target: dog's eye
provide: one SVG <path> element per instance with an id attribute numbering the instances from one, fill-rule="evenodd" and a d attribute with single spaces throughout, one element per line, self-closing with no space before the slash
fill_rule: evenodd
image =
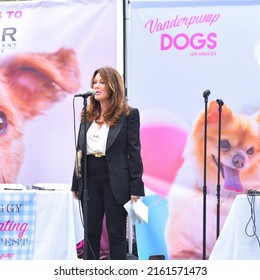
<path id="1" fill-rule="evenodd" d="M 5 114 L 2 112 L 0 112 L 0 135 L 4 133 L 6 131 L 7 125 L 7 120 Z"/>
<path id="2" fill-rule="evenodd" d="M 251 147 L 247 150 L 247 154 L 252 155 L 254 153 L 254 149 L 255 148 Z"/>
<path id="3" fill-rule="evenodd" d="M 229 151 L 231 146 L 229 141 L 227 140 L 221 140 L 220 145 L 222 150 L 225 151 Z"/>

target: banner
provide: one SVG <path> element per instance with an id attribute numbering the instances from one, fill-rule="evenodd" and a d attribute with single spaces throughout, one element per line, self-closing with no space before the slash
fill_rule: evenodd
<path id="1" fill-rule="evenodd" d="M 0 118 L 1 122 L 0 131 L 1 136 L 0 177 L 0 183 L 13 183 L 17 182 L 23 184 L 50 183 L 70 183 L 74 167 L 75 153 L 75 133 L 78 129 L 80 118 L 80 112 L 83 106 L 83 99 L 79 98 L 73 100 L 74 94 L 86 92 L 90 87 L 90 80 L 93 72 L 99 67 L 106 65 L 117 66 L 117 0 L 95 0 L 56 0 L 52 1 L 26 1 L 0 2 L 0 57 L 1 71 Z"/>
<path id="2" fill-rule="evenodd" d="M 153 216 L 149 218 L 152 231 L 158 220 L 163 224 L 160 228 L 160 239 L 154 240 L 150 245 L 151 254 L 164 254 L 167 259 L 202 259 L 203 251 L 203 186 L 207 192 L 206 222 L 207 250 L 206 254 L 208 258 L 216 241 L 218 205 L 220 208 L 220 230 L 223 225 L 236 194 L 245 193 L 250 189 L 259 189 L 260 139 L 259 130 L 260 110 L 260 20 L 258 16 L 260 12 L 260 1 L 141 1 L 133 0 L 130 7 L 131 11 L 128 70 L 129 100 L 141 110 L 141 129 L 142 155 L 144 163 L 144 180 L 151 202 L 155 203 L 155 194 L 160 204 L 160 212 L 153 211 Z M 141 224 L 138 230 L 143 241 L 146 230 Z M 217 188 L 219 182 L 221 195 L 217 201 Z M 206 155 L 206 173 L 204 173 L 204 151 Z M 140 241 L 138 249 L 144 251 Z M 207 125 L 207 139 L 204 132 Z M 160 246 L 162 237 L 165 244 Z M 205 122 L 205 113 L 207 113 L 207 124 Z M 162 205 L 166 214 L 162 215 Z M 163 205 L 162 198 L 167 202 Z M 206 186 L 204 180 L 206 174 Z M 207 141 L 206 150 L 204 145 Z"/>
<path id="3" fill-rule="evenodd" d="M 26 192 L 21 193 L 16 191 L 14 192 L 0 193 L 0 260 L 28 260 L 32 259 L 33 245 L 34 238 L 35 218 L 35 205 L 36 197 L 35 193 L 30 192 L 26 193 Z"/>

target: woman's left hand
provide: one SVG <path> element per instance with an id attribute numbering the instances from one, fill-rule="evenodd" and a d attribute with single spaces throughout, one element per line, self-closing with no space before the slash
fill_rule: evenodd
<path id="1" fill-rule="evenodd" d="M 137 202 L 138 199 L 140 199 L 140 196 L 137 196 L 131 195 L 131 203 L 136 202 Z"/>

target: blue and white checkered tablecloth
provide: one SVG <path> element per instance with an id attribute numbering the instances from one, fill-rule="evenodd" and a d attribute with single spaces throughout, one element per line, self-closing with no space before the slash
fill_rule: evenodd
<path id="1" fill-rule="evenodd" d="M 32 259 L 33 243 L 34 239 L 35 221 L 35 207 L 36 197 L 35 193 L 31 192 L 9 191 L 11 192 L 6 192 L 0 193 L 0 260 L 28 260 Z"/>

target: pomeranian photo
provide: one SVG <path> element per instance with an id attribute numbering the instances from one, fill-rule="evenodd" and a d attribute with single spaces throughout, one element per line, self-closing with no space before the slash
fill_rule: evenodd
<path id="1" fill-rule="evenodd" d="M 17 53 L 1 60 L 0 71 L 0 183 L 4 183 L 11 184 L 16 182 L 16 179 L 22 164 L 25 151 L 24 140 L 24 126 L 26 122 L 41 114 L 68 94 L 73 93 L 79 89 L 80 85 L 80 73 L 75 53 L 72 49 L 62 48 L 53 53 Z"/>
<path id="2" fill-rule="evenodd" d="M 218 141 L 219 131 L 219 106 L 216 101 L 211 101 L 208 106 L 207 121 L 206 177 L 206 256 L 209 257 L 217 238 L 217 205 L 220 207 L 220 229 L 221 229 L 229 212 L 231 206 L 237 194 L 245 193 L 250 189 L 260 189 L 260 112 L 250 115 L 233 113 L 231 109 L 225 104 L 222 106 L 221 117 L 221 137 Z M 205 111 L 199 115 L 195 123 L 189 136 L 184 152 L 184 161 L 178 172 L 168 195 L 168 205 L 169 209 L 168 217 L 165 228 L 165 241 L 167 248 L 169 259 L 203 259 L 203 197 L 204 175 L 204 145 Z M 217 192 L 218 178 L 220 182 L 220 199 L 219 204 L 217 204 Z M 220 161 L 218 158 L 218 147 L 220 147 Z M 218 165 L 221 167 L 218 174 Z"/>

